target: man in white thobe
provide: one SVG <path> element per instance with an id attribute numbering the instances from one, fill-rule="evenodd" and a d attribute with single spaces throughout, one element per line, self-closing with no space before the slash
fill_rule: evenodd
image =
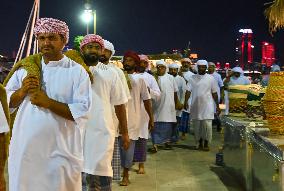
<path id="1" fill-rule="evenodd" d="M 141 122 L 141 127 L 139 137 L 135 144 L 134 161 L 139 163 L 139 168 L 137 172 L 139 174 L 145 174 L 144 162 L 145 163 L 146 162 L 147 148 L 147 141 L 149 137 L 149 131 L 148 126 L 149 128 L 148 120 L 149 122 L 149 117 L 144 107 L 143 103 L 142 106 L 143 112 L 141 113 L 140 124 Z M 145 55 L 139 55 L 140 59 L 140 63 L 137 67 L 137 72 L 139 76 L 143 78 L 147 86 L 149 92 L 151 96 L 152 101 L 154 100 L 158 100 L 160 97 L 161 93 L 157 82 L 153 76 L 146 71 L 149 66 L 149 60 L 147 56 Z"/>
<path id="2" fill-rule="evenodd" d="M 243 72 L 242 68 L 238 67 L 234 67 L 232 70 L 231 76 L 230 74 L 229 76 L 225 78 L 224 83 L 225 84 L 229 86 L 232 85 L 247 85 L 251 84 L 250 80 L 245 76 L 244 75 L 244 70 Z"/>
<path id="3" fill-rule="evenodd" d="M 235 67 L 230 71 L 229 71 L 227 76 L 226 77 L 223 81 L 224 82 L 224 86 L 225 92 L 224 91 L 226 109 L 225 114 L 226 115 L 230 114 L 229 113 L 229 100 L 228 87 L 232 85 L 247 85 L 251 84 L 250 80 L 245 76 L 244 77 L 244 72 L 241 67 Z"/>
<path id="4" fill-rule="evenodd" d="M 179 75 L 178 76 L 178 71 L 180 67 L 177 63 L 173 63 L 169 65 L 169 74 L 173 76 L 176 82 L 178 89 L 177 96 L 178 94 L 178 99 L 180 103 L 184 103 L 186 90 L 188 89 L 186 83 L 185 79 Z M 187 114 L 185 115 L 189 114 L 186 112 L 182 109 L 183 110 L 176 110 L 176 113 L 177 123 L 174 129 L 173 130 L 172 142 L 177 142 L 179 139 L 179 130 L 183 130 L 182 133 L 181 139 L 184 139 L 185 135 L 185 134 L 187 131 L 189 123 L 189 117 L 187 118 L 183 115 Z"/>
<path id="5" fill-rule="evenodd" d="M 217 86 L 214 78 L 210 75 L 206 73 L 207 66 L 208 64 L 206 60 L 199 60 L 197 63 L 198 70 L 198 74 L 191 77 L 188 83 L 189 90 L 186 94 L 185 104 L 191 96 L 191 104 L 190 106 L 191 116 L 193 123 L 193 129 L 194 127 L 196 145 L 199 150 L 209 151 L 209 144 L 212 138 L 212 121 L 214 118 L 214 101 L 216 105 L 217 114 L 221 113 L 220 112 L 218 101 Z"/>
<path id="6" fill-rule="evenodd" d="M 103 53 L 100 57 L 100 61 L 105 64 L 106 64 L 114 69 L 117 73 L 121 81 L 124 88 L 124 90 L 129 101 L 131 97 L 125 74 L 119 67 L 112 63 L 110 63 L 110 60 L 115 53 L 115 50 L 113 44 L 107 40 L 104 40 L 104 49 Z M 121 161 L 119 143 L 119 122 L 114 106 L 112 110 L 114 125 L 117 129 L 116 131 L 114 149 L 112 161 L 113 175 L 113 180 L 118 181 L 122 180 L 121 179 Z M 127 106 L 126 109 L 126 115 L 128 115 L 127 112 Z"/>
<path id="7" fill-rule="evenodd" d="M 181 136 L 181 140 L 183 140 L 186 138 L 186 134 L 190 131 L 189 126 L 190 128 L 190 122 L 189 124 L 190 118 L 190 107 L 187 106 L 190 105 L 190 101 L 192 100 L 189 100 L 186 107 L 183 109 L 181 117 L 181 124 L 182 124 L 179 129 L 179 130 L 182 134 Z M 192 65 L 192 61 L 188 58 L 184 58 L 180 60 L 182 67 L 180 68 L 179 75 L 183 77 L 185 79 L 186 83 L 188 82 L 190 78 L 194 75 Z"/>
<path id="8" fill-rule="evenodd" d="M 80 191 L 82 187 L 81 184 L 81 173 L 83 165 L 83 152 L 82 141 L 83 133 L 88 114 L 91 104 L 91 89 L 89 76 L 82 66 L 73 61 L 62 54 L 63 48 L 68 41 L 69 31 L 66 23 L 56 19 L 48 18 L 37 19 L 34 33 L 38 41 L 41 54 L 29 56 L 32 57 L 39 57 L 39 73 L 33 74 L 29 73 L 27 68 L 23 67 L 16 70 L 6 85 L 9 105 L 11 111 L 18 109 L 14 124 L 10 146 L 9 153 L 8 169 L 9 173 L 9 191 Z M 33 67 L 32 63 L 26 63 Z"/>
<path id="9" fill-rule="evenodd" d="M 221 77 L 221 75 L 216 72 L 216 67 L 215 63 L 211 62 L 209 62 L 208 65 L 208 73 L 213 76 L 215 80 L 218 87 L 217 89 L 218 99 L 218 103 L 221 103 L 223 99 L 224 91 L 224 86 L 223 81 Z M 215 113 L 215 117 L 213 121 L 213 125 L 215 123 L 217 127 L 217 132 L 220 132 L 221 130 L 221 121 L 218 115 L 216 115 L 216 108 L 214 109 Z"/>
<path id="10" fill-rule="evenodd" d="M 189 78 L 193 75 L 195 74 L 192 71 L 192 67 L 191 69 L 192 63 L 192 61 L 188 58 L 184 58 L 180 60 L 181 64 L 181 66 L 179 74 L 181 76 L 186 80 L 186 84 L 189 80 Z"/>
<path id="11" fill-rule="evenodd" d="M 128 129 L 130 140 L 130 145 L 128 150 L 121 149 L 121 165 L 124 169 L 123 174 L 123 179 L 120 185 L 123 186 L 128 186 L 129 182 L 129 170 L 133 164 L 133 160 L 136 142 L 139 138 L 142 126 L 141 125 L 140 119 L 144 112 L 146 111 L 148 115 L 148 127 L 150 131 L 153 127 L 153 116 L 152 111 L 151 98 L 147 88 L 147 86 L 141 75 L 135 73 L 136 67 L 139 65 L 140 61 L 138 54 L 132 51 L 127 51 L 124 55 L 123 61 L 123 65 L 125 70 L 128 74 L 131 81 L 131 99 L 128 103 Z"/>
<path id="12" fill-rule="evenodd" d="M 157 153 L 157 146 L 163 144 L 167 150 L 172 149 L 170 144 L 172 133 L 173 128 L 176 122 L 176 109 L 182 109 L 183 107 L 178 100 L 177 91 L 178 93 L 178 88 L 174 77 L 166 73 L 167 68 L 166 63 L 162 60 L 156 61 L 157 73 L 157 78 L 159 86 L 161 90 L 161 99 L 153 101 L 154 118 L 155 122 L 154 124 L 154 128 L 151 133 L 152 140 L 153 144 L 153 148 L 149 151 L 153 153 Z"/>
<path id="13" fill-rule="evenodd" d="M 94 77 L 94 82 L 92 85 L 92 90 L 93 96 L 92 98 L 93 104 L 86 127 L 84 143 L 84 158 L 83 181 L 83 190 L 110 191 L 113 173 L 112 167 L 111 165 L 113 153 L 115 137 L 117 129 L 114 125 L 112 111 L 114 106 L 120 125 L 120 131 L 122 135 L 123 147 L 127 150 L 129 142 L 129 139 L 127 131 L 127 123 L 125 105 L 127 103 L 128 99 L 126 95 L 122 84 L 116 71 L 111 67 L 102 63 L 98 62 L 99 58 L 104 48 L 104 40 L 98 35 L 90 34 L 85 36 L 80 45 L 82 56 L 86 64 L 89 68 Z"/>
<path id="14" fill-rule="evenodd" d="M 149 58 L 145 55 L 139 55 L 140 59 L 140 63 L 138 67 L 137 68 L 137 73 L 139 73 L 145 81 L 152 99 L 154 100 L 158 100 L 160 98 L 161 94 L 160 88 L 159 88 L 158 84 L 153 75 L 150 74 L 146 71 L 149 66 Z"/>

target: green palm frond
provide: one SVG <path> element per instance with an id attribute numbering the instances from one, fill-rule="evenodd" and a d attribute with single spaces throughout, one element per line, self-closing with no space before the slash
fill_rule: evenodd
<path id="1" fill-rule="evenodd" d="M 76 36 L 73 42 L 74 42 L 74 47 L 73 48 L 78 51 L 80 52 L 80 44 L 84 37 L 85 36 Z"/>

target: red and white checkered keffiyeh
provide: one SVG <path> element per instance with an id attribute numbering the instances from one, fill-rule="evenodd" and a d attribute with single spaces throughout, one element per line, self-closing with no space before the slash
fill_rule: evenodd
<path id="1" fill-rule="evenodd" d="M 102 37 L 98 35 L 93 34 L 89 34 L 85 36 L 80 44 L 80 49 L 87 44 L 92 43 L 96 43 L 101 44 L 99 45 L 103 48 L 101 49 L 104 49 L 104 41 Z"/>
<path id="2" fill-rule="evenodd" d="M 34 34 L 36 37 L 41 33 L 52 33 L 59 34 L 63 35 L 66 39 L 66 43 L 68 43 L 69 37 L 69 29 L 66 23 L 57 19 L 49 18 L 41 18 L 36 21 L 36 22 L 34 30 Z"/>

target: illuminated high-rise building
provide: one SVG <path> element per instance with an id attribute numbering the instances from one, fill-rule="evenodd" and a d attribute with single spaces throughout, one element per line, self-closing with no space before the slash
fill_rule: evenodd
<path id="1" fill-rule="evenodd" d="M 244 69 L 246 69 L 250 68 L 250 64 L 254 63 L 253 62 L 253 51 L 254 47 L 252 43 L 253 35 L 253 33 L 251 29 L 240 29 L 239 32 L 239 36 L 237 40 L 236 51 L 236 61 L 237 65 L 238 65 Z"/>
<path id="2" fill-rule="evenodd" d="M 266 42 L 262 42 L 262 63 L 267 66 L 269 67 L 275 63 L 275 49 L 274 44 L 273 44 Z"/>

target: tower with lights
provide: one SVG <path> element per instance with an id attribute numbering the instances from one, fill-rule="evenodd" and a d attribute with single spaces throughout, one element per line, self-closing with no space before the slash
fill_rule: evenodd
<path id="1" fill-rule="evenodd" d="M 262 42 L 262 64 L 266 65 L 268 67 L 272 66 L 275 62 L 275 49 L 274 44 L 266 42 Z"/>
<path id="2" fill-rule="evenodd" d="M 240 29 L 239 31 L 239 35 L 237 39 L 236 48 L 236 61 L 237 65 L 238 65 L 244 69 L 249 69 L 251 64 L 253 63 L 253 51 L 254 47 L 252 43 L 253 35 L 253 33 L 251 29 Z"/>

